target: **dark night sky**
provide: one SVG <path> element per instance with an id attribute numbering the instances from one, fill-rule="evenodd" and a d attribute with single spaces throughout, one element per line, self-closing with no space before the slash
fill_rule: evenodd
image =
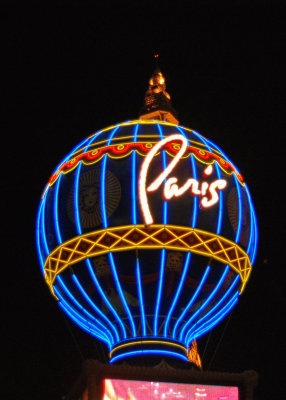
<path id="1" fill-rule="evenodd" d="M 168 2 L 138 8 L 130 1 L 113 7 L 112 3 L 92 9 L 74 5 L 47 11 L 43 9 L 7 9 L 3 19 L 4 33 L 2 87 L 7 106 L 4 110 L 5 125 L 2 137 L 6 139 L 2 150 L 5 154 L 3 203 L 4 217 L 4 250 L 8 257 L 2 264 L 2 302 L 4 313 L 2 376 L 4 383 L 5 399 L 61 399 L 80 372 L 82 360 L 89 357 L 103 358 L 103 350 L 63 316 L 50 294 L 41 276 L 34 241 L 35 216 L 41 193 L 54 167 L 74 145 L 97 130 L 118 122 L 137 117 L 150 76 L 154 68 L 153 53 L 160 53 L 160 66 L 167 79 L 167 87 L 181 124 L 194 129 L 219 144 L 240 169 L 251 191 L 256 208 L 260 233 L 258 255 L 249 283 L 230 319 L 214 329 L 204 355 L 204 366 L 213 370 L 240 372 L 246 369 L 255 369 L 260 376 L 256 399 L 283 398 L 281 372 L 284 342 L 281 316 L 285 309 L 282 250 L 283 219 L 282 208 L 282 155 L 281 144 L 283 137 L 279 92 L 282 68 L 279 62 L 279 54 L 282 50 L 282 8 L 278 3 L 233 1 L 224 6 L 201 0 L 200 7 L 168 6 Z M 207 337 L 199 341 L 199 349 L 203 354 Z M 223 339 L 217 348 L 223 331 Z"/>

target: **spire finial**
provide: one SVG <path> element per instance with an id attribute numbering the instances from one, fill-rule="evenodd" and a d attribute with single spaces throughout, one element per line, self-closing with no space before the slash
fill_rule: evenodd
<path id="1" fill-rule="evenodd" d="M 156 68 L 149 81 L 149 87 L 145 95 L 144 107 L 142 109 L 140 113 L 140 119 L 157 119 L 167 121 L 178 124 L 177 115 L 171 104 L 171 98 L 169 94 L 166 90 L 165 78 L 160 70 L 158 61 L 159 57 L 159 53 L 155 53 L 154 57 L 156 64 Z"/>

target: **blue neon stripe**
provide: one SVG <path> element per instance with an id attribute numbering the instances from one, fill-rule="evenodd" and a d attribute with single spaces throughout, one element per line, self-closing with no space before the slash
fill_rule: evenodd
<path id="1" fill-rule="evenodd" d="M 187 328 L 196 317 L 198 315 L 201 313 L 213 298 L 218 291 L 222 285 L 229 270 L 229 266 L 226 266 L 226 267 L 218 283 L 215 288 L 212 292 L 208 297 L 207 299 L 197 311 L 191 316 L 182 329 L 180 335 L 180 339 L 182 342 L 184 334 Z M 185 338 L 184 342 L 186 342 L 186 337 L 187 337 L 190 330 L 189 330 L 185 336 Z"/>
<path id="2" fill-rule="evenodd" d="M 171 306 L 166 319 L 164 327 L 164 331 L 163 335 L 166 337 L 168 336 L 168 332 L 167 334 L 170 319 L 173 312 L 174 308 L 176 305 L 184 283 L 185 282 L 185 278 L 188 271 L 189 266 L 191 257 L 191 253 L 188 252 L 186 258 L 183 270 L 179 284 Z"/>
<path id="3" fill-rule="evenodd" d="M 110 363 L 112 363 L 120 359 L 133 356 L 146 354 L 153 355 L 165 355 L 181 359 L 184 361 L 188 361 L 188 357 L 181 354 L 172 352 L 173 351 L 157 350 L 135 350 L 137 351 L 126 352 L 114 357 L 110 360 Z"/>
<path id="4" fill-rule="evenodd" d="M 77 232 L 80 236 L 82 234 L 82 230 L 80 221 L 78 197 L 79 183 L 80 174 L 82 165 L 82 162 L 80 162 L 77 167 L 76 170 L 75 175 L 74 194 L 74 202 L 75 220 Z M 89 144 L 85 147 L 84 151 L 87 151 L 90 145 L 95 139 L 96 136 L 91 138 L 88 143 Z"/>
<path id="5" fill-rule="evenodd" d="M 67 303 L 65 299 L 61 296 L 60 292 L 58 291 L 56 287 L 54 287 L 55 292 L 56 296 L 60 299 L 59 305 L 61 305 L 65 310 L 66 311 L 70 313 L 69 315 L 73 315 L 73 319 L 77 324 L 81 324 L 87 327 L 86 323 L 87 324 L 88 324 L 89 329 L 95 333 L 99 337 L 110 345 L 109 346 L 110 348 L 111 346 L 110 340 L 109 340 L 107 335 L 106 335 L 97 328 L 92 322 L 87 319 L 85 319 L 77 312 L 76 312 L 74 308 Z M 95 322 L 97 322 L 96 319 Z"/>
<path id="6" fill-rule="evenodd" d="M 233 178 L 234 177 L 237 190 L 238 202 L 238 225 L 236 235 L 235 242 L 238 243 L 240 238 L 241 233 L 242 217 L 242 199 L 241 195 L 240 184 L 237 178 L 236 174 L 233 174 Z M 218 151 L 219 151 L 226 160 L 228 162 L 232 165 L 234 165 L 233 164 L 223 151 L 215 144 L 211 141 L 209 139 L 208 142 Z M 239 173 L 239 170 L 236 168 L 238 167 L 234 167 L 237 172 Z"/>
<path id="7" fill-rule="evenodd" d="M 219 146 L 214 143 L 210 140 L 208 138 L 208 143 L 218 151 L 222 155 L 224 159 L 232 165 L 233 165 L 237 173 L 239 174 L 240 172 L 236 166 L 234 166 L 230 159 L 228 157 Z"/>
<path id="8" fill-rule="evenodd" d="M 58 215 L 58 199 L 60 183 L 61 183 L 62 174 L 60 174 L 55 185 L 54 198 L 54 221 L 56 233 L 57 240 L 60 245 L 62 242 L 62 240 L 60 230 Z"/>
<path id="9" fill-rule="evenodd" d="M 160 266 L 159 279 L 157 295 L 155 310 L 154 319 L 154 326 L 153 331 L 155 335 L 156 336 L 158 332 L 158 322 L 159 310 L 161 301 L 163 282 L 164 270 L 165 266 L 166 250 L 162 248 L 161 253 L 161 259 Z M 163 203 L 163 224 L 167 224 L 167 216 L 168 208 L 167 203 L 165 200 Z M 166 169 L 166 163 L 167 165 L 165 151 L 162 151 L 163 167 L 163 169 Z M 157 127 L 160 135 L 161 140 L 164 138 L 162 129 L 159 123 L 157 123 Z"/>
<path id="10" fill-rule="evenodd" d="M 247 187 L 245 184 L 246 193 L 247 193 L 249 209 L 250 217 L 250 233 L 248 243 L 247 251 L 246 251 L 248 255 L 249 255 L 252 244 L 253 236 L 254 232 L 253 232 L 255 228 L 254 227 L 253 215 L 252 210 L 252 206 L 249 192 Z"/>
<path id="11" fill-rule="evenodd" d="M 194 333 L 196 330 L 198 331 L 202 329 L 206 326 L 212 325 L 213 321 L 218 319 L 216 318 L 224 313 L 227 308 L 228 310 L 229 305 L 236 299 L 237 299 L 239 295 L 239 291 L 236 291 L 234 294 L 222 308 L 213 316 L 205 322 L 199 326 L 199 329 L 196 329 L 197 324 L 195 324 L 193 328 Z M 190 341 L 188 340 L 187 340 L 188 342 Z"/>
<path id="12" fill-rule="evenodd" d="M 229 295 L 238 282 L 241 276 L 237 275 L 230 287 L 229 287 L 227 291 L 215 306 L 207 313 L 201 318 L 198 320 L 194 326 L 198 325 L 204 320 L 211 314 L 213 314 L 216 309 L 222 304 Z M 239 293 L 238 291 L 237 293 Z"/>
<path id="13" fill-rule="evenodd" d="M 132 222 L 134 225 L 137 224 L 137 220 L 136 191 L 137 187 L 136 176 L 136 152 L 135 149 L 132 153 L 132 185 L 131 189 L 132 193 Z M 137 140 L 137 136 L 139 125 L 140 124 L 136 124 L 134 128 L 134 137 L 133 141 L 136 142 Z"/>
<path id="14" fill-rule="evenodd" d="M 142 332 L 143 336 L 146 336 L 146 324 L 144 306 L 142 290 L 141 277 L 139 260 L 140 259 L 136 258 L 136 269 L 137 289 L 139 301 L 141 318 Z M 132 222 L 135 226 L 137 223 L 137 217 L 136 194 L 137 185 L 136 178 L 136 151 L 134 150 L 132 154 L 132 172 L 131 181 L 132 187 L 131 185 L 132 201 Z M 140 124 L 136 124 L 134 128 L 133 141 L 136 142 L 137 140 L 137 136 L 139 125 Z"/>
<path id="15" fill-rule="evenodd" d="M 74 208 L 75 216 L 76 228 L 77 232 L 79 235 L 82 234 L 81 224 L 80 220 L 79 207 L 79 201 L 78 194 L 79 184 L 79 180 L 81 169 L 82 163 L 79 163 L 79 164 L 76 169 L 75 175 L 75 179 L 74 184 L 75 182 L 74 193 Z"/>
<path id="16" fill-rule="evenodd" d="M 98 291 L 103 299 L 105 303 L 116 319 L 120 325 L 122 329 L 124 339 L 127 336 L 125 328 L 120 318 L 108 299 L 102 289 L 93 271 L 91 263 L 89 259 L 86 259 L 85 261 L 89 272 Z M 80 222 L 78 202 L 78 191 L 80 171 L 82 163 L 80 163 L 77 168 L 75 179 L 74 200 L 75 206 L 74 204 L 75 212 L 75 218 L 77 233 L 82 235 L 82 231 Z M 94 135 L 90 140 L 87 147 L 86 146 L 85 151 L 87 150 L 89 146 L 94 140 L 98 135 Z"/>
<path id="17" fill-rule="evenodd" d="M 132 173 L 131 182 L 132 188 L 131 186 L 132 200 L 132 222 L 135 226 L 137 224 L 137 220 L 136 193 L 137 188 L 136 169 L 136 152 L 135 149 L 132 153 Z M 139 126 L 139 124 L 136 124 L 134 128 L 134 135 L 133 142 L 137 142 L 137 137 Z"/>
<path id="18" fill-rule="evenodd" d="M 106 228 L 107 228 L 107 217 L 105 203 L 105 179 L 106 169 L 107 157 L 107 153 L 103 158 L 101 176 L 101 210 L 103 223 L 103 227 Z M 112 130 L 107 143 L 107 146 L 109 146 L 113 137 L 118 129 L 119 129 L 119 125 Z"/>
<path id="19" fill-rule="evenodd" d="M 253 208 L 253 203 L 247 185 L 245 185 L 245 189 L 248 197 L 249 207 L 250 207 L 251 223 L 251 234 L 249 240 L 247 251 L 247 255 L 248 253 L 250 257 L 251 264 L 253 263 L 256 255 L 257 248 L 258 232 L 257 221 L 254 206 Z M 251 250 L 251 246 L 252 248 L 252 253 Z"/>
<path id="20" fill-rule="evenodd" d="M 84 319 L 81 314 L 77 313 L 74 309 L 74 308 L 69 305 L 63 298 L 59 303 L 59 305 L 61 305 L 64 307 L 65 311 L 70 313 L 69 315 L 73 314 L 73 321 L 77 323 L 78 325 L 81 324 L 80 326 L 85 326 L 88 330 L 89 328 L 89 332 L 92 332 L 107 343 L 108 343 L 109 348 L 111 348 L 111 344 L 109 339 L 107 335 L 106 335 L 94 325 L 94 323 L 87 319 Z M 58 291 L 57 294 L 58 296 Z"/>
<path id="21" fill-rule="evenodd" d="M 219 205 L 218 203 L 219 209 L 217 225 L 216 234 L 220 234 L 222 225 L 223 206 L 223 193 L 220 189 L 219 194 Z M 221 178 L 221 174 L 220 169 L 216 161 L 214 162 L 217 174 L 219 181 Z"/>
<path id="22" fill-rule="evenodd" d="M 136 331 L 135 326 L 132 315 L 128 306 L 119 281 L 117 272 L 114 260 L 112 253 L 108 253 L 108 257 L 110 262 L 113 276 L 116 286 L 118 292 L 123 305 L 126 312 L 128 316 L 129 321 L 131 325 L 131 329 L 134 337 L 136 336 Z M 107 155 L 105 155 L 103 159 L 102 165 L 101 178 L 101 212 L 103 223 L 104 228 L 107 228 L 107 218 L 105 202 L 105 179 L 106 171 Z M 116 132 L 120 128 L 118 126 L 113 129 L 111 133 L 108 141 L 107 146 L 110 145 L 112 138 Z"/>
<path id="23" fill-rule="evenodd" d="M 196 224 L 197 220 L 198 212 L 198 200 L 196 196 L 194 196 L 193 199 L 193 214 L 192 225 L 191 223 L 192 228 L 194 228 Z M 197 179 L 197 174 L 195 162 L 195 159 L 193 155 L 191 155 L 192 172 L 194 179 L 198 180 Z"/>
<path id="24" fill-rule="evenodd" d="M 222 191 L 219 191 L 219 209 L 217 227 L 216 233 L 219 234 L 221 230 L 222 223 L 223 203 L 223 195 Z M 213 153 L 212 149 L 211 148 L 208 144 L 208 140 L 204 139 L 201 135 L 194 131 L 192 131 L 196 136 L 200 138 L 200 139 L 204 144 L 207 148 L 209 152 Z M 218 179 L 221 179 L 221 173 L 219 167 L 215 161 L 215 166 L 218 177 Z M 192 154 L 191 156 L 193 168 L 193 172 L 194 172 L 195 168 L 194 165 L 194 157 Z M 183 130 L 179 127 L 177 128 L 184 136 L 184 134 Z M 194 175 L 194 173 L 193 173 L 194 179 L 197 179 L 197 176 Z M 196 196 L 195 199 L 197 200 Z"/>
<path id="25" fill-rule="evenodd" d="M 209 265 L 206 269 L 202 278 L 199 285 L 196 290 L 194 294 L 185 308 L 178 319 L 173 329 L 172 337 L 175 339 L 176 337 L 176 332 L 178 328 L 178 326 L 181 322 L 184 317 L 189 310 L 192 305 L 196 299 L 202 287 L 205 282 L 210 270 L 210 269 Z"/>
<path id="26" fill-rule="evenodd" d="M 112 271 L 115 281 L 117 290 L 119 293 L 119 295 L 124 306 L 126 312 L 128 316 L 132 331 L 133 337 L 136 337 L 136 330 L 134 322 L 132 315 L 128 306 L 124 295 L 121 287 L 119 279 L 117 273 L 116 268 L 113 257 L 111 253 L 108 253 L 108 257 L 110 262 Z"/>
<path id="27" fill-rule="evenodd" d="M 106 228 L 107 228 L 107 219 L 105 203 L 105 178 L 106 168 L 107 158 L 107 154 L 103 156 L 102 166 L 101 185 L 100 190 L 101 188 L 101 207 L 102 219 L 103 227 Z"/>
<path id="28" fill-rule="evenodd" d="M 220 315 L 219 316 L 215 321 L 209 324 L 204 328 L 194 333 L 188 340 L 188 344 L 192 342 L 193 340 L 198 338 L 208 331 L 213 327 L 217 325 L 235 305 L 238 301 L 238 296 L 233 296 L 232 300 L 224 307 L 224 309 L 219 312 L 216 316 Z M 223 313 L 221 312 L 224 311 Z"/>
<path id="29" fill-rule="evenodd" d="M 106 305 L 116 319 L 120 326 L 122 330 L 123 338 L 126 339 L 127 335 L 125 327 L 121 319 L 117 313 L 102 289 L 96 276 L 93 270 L 91 263 L 89 259 L 86 260 L 87 264 L 88 270 L 97 289 L 104 301 Z"/>
<path id="30" fill-rule="evenodd" d="M 57 278 L 57 282 L 63 291 L 64 290 L 65 294 L 67 294 L 69 298 L 75 305 L 76 306 L 93 321 L 98 324 L 100 328 L 96 327 L 104 336 L 105 332 L 108 335 L 109 339 L 112 344 L 114 343 L 114 339 L 111 333 L 104 324 L 87 311 L 75 298 L 71 293 L 65 284 L 63 280 L 63 279 L 58 276 Z M 65 300 L 61 294 L 59 297 L 62 302 L 66 301 Z M 56 291 L 58 295 L 60 293 L 59 292 L 56 287 L 55 290 Z M 73 309 L 72 305 L 67 304 L 72 308 Z"/>
<path id="31" fill-rule="evenodd" d="M 44 262 L 42 254 L 41 245 L 41 240 L 40 236 L 41 232 L 41 227 L 42 211 L 43 203 L 41 199 L 37 214 L 36 223 L 36 244 L 38 255 L 40 261 L 41 269 L 42 267 L 42 272 L 44 272 L 43 265 L 44 267 Z"/>
<path id="32" fill-rule="evenodd" d="M 158 288 L 156 305 L 154 319 L 154 326 L 153 331 L 155 336 L 157 336 L 158 332 L 158 319 L 159 309 L 162 291 L 163 278 L 165 262 L 166 251 L 164 248 L 161 252 L 161 261 L 160 266 L 159 281 Z"/>
<path id="33" fill-rule="evenodd" d="M 116 341 L 118 342 L 120 340 L 119 337 L 118 333 L 116 329 L 109 319 L 94 303 L 87 294 L 85 290 L 83 288 L 75 274 L 72 274 L 72 278 L 75 284 L 85 299 L 96 312 L 97 313 L 98 313 L 110 327 L 114 333 L 116 337 Z"/>
<path id="34" fill-rule="evenodd" d="M 107 339 L 101 335 L 99 334 L 93 329 L 88 326 L 88 327 L 83 323 L 78 320 L 61 302 L 58 303 L 61 308 L 62 308 L 63 312 L 69 316 L 75 323 L 78 326 L 89 334 L 104 342 L 108 345 L 109 349 L 110 351 L 111 349 L 111 345 Z"/>
<path id="35" fill-rule="evenodd" d="M 188 253 L 187 257 L 186 258 L 183 270 L 179 284 L 171 306 L 168 314 L 166 320 L 164 327 L 164 336 L 167 336 L 167 332 L 170 319 L 174 309 L 177 303 L 179 296 L 181 293 L 186 275 L 188 271 L 191 258 L 191 253 Z M 198 210 L 197 201 L 197 197 L 193 197 L 193 209 L 191 226 L 194 228 L 196 224 Z M 196 178 L 197 180 L 197 174 L 196 167 L 193 154 L 192 156 L 191 154 L 190 161 L 191 159 L 192 170 L 192 174 L 195 180 Z M 178 130 L 188 139 L 184 133 L 181 129 Z"/>
<path id="36" fill-rule="evenodd" d="M 202 135 L 197 132 L 193 130 L 192 129 L 191 133 L 198 137 L 200 141 L 204 142 L 202 143 L 206 145 L 207 148 L 208 146 L 206 140 Z M 178 130 L 183 134 L 184 134 L 183 131 L 184 130 L 180 127 L 177 127 Z"/>
<path id="37" fill-rule="evenodd" d="M 235 182 L 237 191 L 238 201 L 238 223 L 237 230 L 236 234 L 235 243 L 238 243 L 240 239 L 242 224 L 242 206 L 243 208 L 242 201 L 242 197 L 240 187 L 240 185 L 235 175 Z"/>
<path id="38" fill-rule="evenodd" d="M 132 193 L 132 222 L 135 226 L 137 223 L 137 216 L 136 197 L 136 153 L 135 150 L 132 154 L 132 189 L 131 187 Z"/>
<path id="39" fill-rule="evenodd" d="M 145 317 L 144 304 L 142 290 L 141 278 L 140 267 L 138 257 L 136 260 L 136 271 L 137 285 L 138 295 L 140 307 L 141 320 L 142 328 L 143 333 L 142 331 L 143 336 L 146 336 L 146 322 Z"/>

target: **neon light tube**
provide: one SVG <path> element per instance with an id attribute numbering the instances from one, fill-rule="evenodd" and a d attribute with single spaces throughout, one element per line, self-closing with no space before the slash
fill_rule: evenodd
<path id="1" fill-rule="evenodd" d="M 159 275 L 159 279 L 157 295 L 155 310 L 154 319 L 154 325 L 153 329 L 155 336 L 157 335 L 158 331 L 158 322 L 159 310 L 161 301 L 162 291 L 164 272 L 165 266 L 166 250 L 164 249 L 162 250 L 161 251 L 161 258 Z M 167 210 L 168 212 L 167 201 L 163 202 L 163 224 L 167 224 Z M 165 151 L 162 151 L 163 164 L 163 168 L 166 172 L 167 169 L 166 162 L 166 156 Z M 163 139 L 163 133 L 161 128 L 159 124 L 157 124 L 157 128 L 158 128 L 160 135 L 162 141 Z M 155 155 L 157 151 L 158 150 L 156 150 Z M 171 162 L 169 165 L 170 166 Z"/>
<path id="2" fill-rule="evenodd" d="M 82 329 L 93 336 L 100 340 L 104 341 L 107 345 L 110 350 L 111 350 L 111 346 L 107 339 L 104 337 L 103 337 L 94 330 L 77 320 L 71 312 L 60 302 L 57 304 L 60 306 L 64 313 L 68 315 L 75 323 L 77 325 Z"/>
<path id="3" fill-rule="evenodd" d="M 146 336 L 146 321 L 145 317 L 144 304 L 142 290 L 141 280 L 140 267 L 138 257 L 136 260 L 136 270 L 137 288 L 139 301 L 140 307 L 141 320 L 142 326 L 143 336 Z"/>
<path id="4" fill-rule="evenodd" d="M 73 307 L 72 307 L 64 300 L 59 291 L 58 291 L 56 287 L 55 290 L 56 294 L 61 300 L 58 304 L 63 307 L 68 314 L 73 316 L 73 318 L 72 318 L 77 324 L 81 326 L 83 325 L 84 326 L 91 331 L 93 331 L 99 337 L 107 343 L 108 343 L 109 348 L 111 348 L 111 344 L 107 336 L 102 332 L 92 323 L 87 319 L 86 320 L 79 314 L 75 311 Z M 87 323 L 89 328 L 88 328 L 87 327 L 86 323 Z M 91 326 L 89 327 L 89 323 Z"/>
<path id="5" fill-rule="evenodd" d="M 57 180 L 55 187 L 54 196 L 54 222 L 56 233 L 57 240 L 60 245 L 62 242 L 62 241 L 59 224 L 58 213 L 58 202 L 59 188 L 61 181 L 62 175 L 61 173 Z"/>
<path id="6" fill-rule="evenodd" d="M 226 266 L 226 267 L 219 281 L 214 289 L 200 308 L 191 316 L 182 329 L 180 335 L 180 339 L 182 342 L 184 333 L 185 332 L 187 328 L 197 315 L 201 313 L 200 312 L 204 310 L 205 308 L 209 303 L 218 291 L 223 283 L 224 280 L 229 270 L 229 266 Z M 185 336 L 185 339 L 188 335 L 189 330 Z"/>
<path id="7" fill-rule="evenodd" d="M 104 313 L 97 307 L 87 294 L 80 283 L 75 274 L 72 274 L 72 278 L 77 287 L 85 299 L 96 312 L 103 318 L 113 331 L 116 337 L 117 342 L 118 341 L 120 340 L 119 337 L 118 333 L 114 326 Z"/>
<path id="8" fill-rule="evenodd" d="M 113 256 L 111 253 L 108 253 L 108 257 L 110 262 L 113 276 L 116 286 L 120 298 L 129 320 L 131 327 L 134 338 L 136 335 L 136 331 L 135 326 L 132 315 L 128 306 L 119 281 L 115 264 Z M 105 155 L 103 159 L 102 165 L 101 178 L 101 211 L 103 223 L 104 228 L 107 228 L 107 217 L 105 203 L 105 177 L 106 171 L 107 155 Z M 119 125 L 111 133 L 107 145 L 109 145 L 114 135 L 119 128 Z"/>
<path id="9" fill-rule="evenodd" d="M 181 321 L 189 310 L 192 305 L 196 299 L 202 287 L 205 282 L 210 270 L 210 269 L 209 265 L 206 269 L 202 278 L 199 285 L 196 290 L 194 294 L 185 308 L 181 314 L 179 318 L 178 318 L 173 330 L 173 334 L 172 335 L 175 340 L 176 336 L 176 332 Z"/>
<path id="10" fill-rule="evenodd" d="M 213 327 L 219 323 L 226 315 L 235 305 L 238 301 L 238 296 L 234 296 L 234 297 L 231 301 L 227 303 L 227 306 L 222 310 L 225 312 L 221 313 L 221 312 L 215 316 L 220 315 L 215 321 L 210 324 L 208 324 L 205 328 L 201 329 L 193 334 L 188 340 L 189 345 L 194 339 L 200 338 L 199 337 L 204 333 L 208 331 Z"/>
<path id="11" fill-rule="evenodd" d="M 57 279 L 58 283 L 63 291 L 67 294 L 71 301 L 85 314 L 93 321 L 97 323 L 103 330 L 104 333 L 105 331 L 110 338 L 110 341 L 113 345 L 114 339 L 112 335 L 106 326 L 106 325 L 103 324 L 85 309 L 75 298 L 68 289 L 62 279 L 58 276 Z M 57 296 L 61 299 L 61 301 L 65 303 L 65 298 L 61 295 Z M 59 294 L 59 292 L 56 287 L 55 289 L 58 294 Z M 70 307 L 74 310 L 73 307 L 66 302 Z M 99 329 L 98 326 L 97 329 Z"/>

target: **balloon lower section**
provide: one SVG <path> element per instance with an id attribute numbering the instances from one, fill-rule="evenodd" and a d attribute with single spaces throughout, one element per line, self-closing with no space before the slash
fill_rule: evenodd
<path id="1" fill-rule="evenodd" d="M 170 357 L 174 357 L 179 359 L 183 361 L 188 361 L 188 349 L 184 346 L 176 341 L 174 341 L 156 338 L 140 338 L 140 339 L 123 342 L 119 345 L 114 347 L 109 354 L 110 358 L 110 364 L 120 360 L 124 358 L 149 356 Z"/>

